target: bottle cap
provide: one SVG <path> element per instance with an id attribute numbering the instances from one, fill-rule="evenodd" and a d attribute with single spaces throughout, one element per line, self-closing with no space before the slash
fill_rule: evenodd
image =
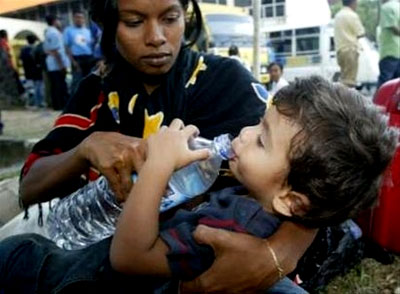
<path id="1" fill-rule="evenodd" d="M 232 147 L 231 140 L 232 142 L 232 136 L 229 134 L 222 134 L 214 139 L 214 143 L 217 151 L 220 156 L 225 160 L 228 160 L 234 157 L 234 153 Z"/>

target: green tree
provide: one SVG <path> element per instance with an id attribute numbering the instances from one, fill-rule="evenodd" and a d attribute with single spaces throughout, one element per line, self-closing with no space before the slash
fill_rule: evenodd
<path id="1" fill-rule="evenodd" d="M 358 13 L 363 24 L 365 28 L 367 37 L 371 40 L 376 41 L 376 29 L 378 25 L 378 1 L 381 1 L 379 0 L 363 0 L 361 1 L 360 1 L 357 9 L 357 13 Z"/>

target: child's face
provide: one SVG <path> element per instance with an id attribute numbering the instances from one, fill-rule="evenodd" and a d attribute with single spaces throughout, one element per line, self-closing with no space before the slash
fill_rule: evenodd
<path id="1" fill-rule="evenodd" d="M 276 82 L 279 81 L 280 78 L 282 74 L 280 67 L 277 65 L 273 65 L 269 70 L 270 77 L 272 81 Z"/>
<path id="2" fill-rule="evenodd" d="M 242 129 L 238 137 L 233 140 L 232 145 L 235 153 L 235 157 L 229 161 L 230 168 L 233 174 L 265 208 L 271 208 L 271 203 L 273 198 L 287 191 L 286 180 L 289 169 L 289 152 L 292 139 L 299 130 L 298 125 L 290 121 L 276 110 L 276 107 L 272 105 L 268 110 L 258 125 L 247 127 Z"/>

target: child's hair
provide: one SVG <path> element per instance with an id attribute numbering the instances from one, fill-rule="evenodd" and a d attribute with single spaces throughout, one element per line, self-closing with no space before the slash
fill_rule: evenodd
<path id="1" fill-rule="evenodd" d="M 387 125 L 387 116 L 383 114 L 368 100 L 356 91 L 336 83 L 331 83 L 317 75 L 307 78 L 297 79 L 292 83 L 278 91 L 272 100 L 278 112 L 300 126 L 301 130 L 292 140 L 289 156 L 290 168 L 287 179 L 288 183 L 294 191 L 302 193 L 308 197 L 310 202 L 310 207 L 305 216 L 294 216 L 292 220 L 314 227 L 336 224 L 372 206 L 376 201 L 383 173 L 389 164 L 394 154 L 398 139 L 398 134 L 397 130 Z"/>

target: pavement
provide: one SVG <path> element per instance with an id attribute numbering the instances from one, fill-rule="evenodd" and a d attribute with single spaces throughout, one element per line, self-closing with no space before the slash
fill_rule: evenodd
<path id="1" fill-rule="evenodd" d="M 21 210 L 18 203 L 18 177 L 12 177 L 14 178 L 7 179 L 0 182 L 0 227 L 17 215 Z"/>
<path id="2" fill-rule="evenodd" d="M 25 159 L 26 155 L 36 141 L 44 137 L 51 129 L 56 118 L 61 112 L 47 109 L 18 109 L 14 110 L 1 110 L 1 117 L 4 124 L 3 135 L 0 135 L 0 227 L 20 212 L 21 210 L 18 203 L 18 192 L 19 186 L 18 179 L 19 171 Z M 19 154 L 15 155 L 15 150 L 19 150 Z M 20 146 L 23 146 L 22 150 Z"/>

